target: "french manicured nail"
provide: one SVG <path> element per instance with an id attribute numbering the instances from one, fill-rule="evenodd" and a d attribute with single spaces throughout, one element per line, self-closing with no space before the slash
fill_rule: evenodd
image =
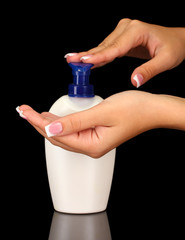
<path id="1" fill-rule="evenodd" d="M 21 111 L 19 106 L 15 108 L 17 109 L 16 110 L 19 114 L 19 116 L 27 120 L 27 117 L 24 115 L 22 109 Z"/>
<path id="2" fill-rule="evenodd" d="M 79 53 L 68 53 L 63 57 L 65 58 L 77 55 Z"/>
<path id="3" fill-rule="evenodd" d="M 142 85 L 143 81 L 143 76 L 140 74 L 136 74 L 133 79 L 134 79 L 137 84 L 136 88 L 137 87 L 138 88 Z"/>
<path id="4" fill-rule="evenodd" d="M 46 126 L 45 125 L 45 130 L 48 137 L 56 136 L 57 135 L 61 133 L 63 128 L 62 129 L 62 124 L 59 122 L 54 122 L 56 123 L 52 123 Z"/>
<path id="5" fill-rule="evenodd" d="M 92 57 L 94 55 L 87 55 L 80 58 L 81 61 L 86 60 Z"/>

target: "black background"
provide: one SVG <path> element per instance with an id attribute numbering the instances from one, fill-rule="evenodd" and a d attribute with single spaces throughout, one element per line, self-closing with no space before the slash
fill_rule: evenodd
<path id="1" fill-rule="evenodd" d="M 185 26 L 183 1 L 168 4 L 155 2 L 141 3 L 129 3 L 113 1 L 101 6 L 94 2 L 60 3 L 59 5 L 52 3 L 35 4 L 31 3 L 10 5 L 5 8 L 3 20 L 5 33 L 3 37 L 5 54 L 3 62 L 5 73 L 3 79 L 5 96 L 3 103 L 7 112 L 2 124 L 4 132 L 2 162 L 6 164 L 2 169 L 3 179 L 2 183 L 5 190 L 3 208 L 6 214 L 5 224 L 8 228 L 6 240 L 12 234 L 20 239 L 48 239 L 53 212 L 54 212 L 48 184 L 44 150 L 44 140 L 27 122 L 19 117 L 15 110 L 18 105 L 27 104 L 31 106 L 39 112 L 47 111 L 57 98 L 66 94 L 68 85 L 72 80 L 71 70 L 64 59 L 66 53 L 84 51 L 96 46 L 115 28 L 120 19 L 127 17 L 165 26 Z M 157 236 L 159 231 L 163 229 L 163 235 L 183 230 L 183 225 L 180 219 L 184 214 L 184 162 L 185 134 L 181 131 L 165 129 L 157 129 L 141 134 L 118 147 L 113 182 L 107 211 L 113 240 L 118 239 L 117 234 L 122 238 L 128 234 L 132 236 Z M 96 94 L 104 98 L 121 91 L 134 89 L 130 81 L 131 72 L 144 61 L 125 57 L 113 62 L 101 68 L 94 69 L 91 74 L 91 81 L 95 86 Z M 138 90 L 156 93 L 162 93 L 185 97 L 185 80 L 184 75 L 185 63 L 183 62 L 180 66 L 155 77 Z"/>

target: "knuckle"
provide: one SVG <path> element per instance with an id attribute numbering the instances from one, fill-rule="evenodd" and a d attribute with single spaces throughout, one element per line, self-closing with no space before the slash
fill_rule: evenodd
<path id="1" fill-rule="evenodd" d="M 149 79 L 150 79 L 154 76 L 154 72 L 153 69 L 149 68 L 147 68 L 145 69 L 148 80 Z"/>
<path id="2" fill-rule="evenodd" d="M 44 118 L 42 121 L 42 125 L 45 126 L 46 126 L 51 123 L 47 118 Z"/>
<path id="3" fill-rule="evenodd" d="M 103 39 L 105 40 L 97 46 L 100 47 L 101 47 L 105 49 L 106 48 L 109 46 L 109 41 L 107 39 Z"/>
<path id="4" fill-rule="evenodd" d="M 120 25 L 127 24 L 131 21 L 133 21 L 129 18 L 125 18 L 121 19 L 118 23 L 118 27 Z"/>
<path id="5" fill-rule="evenodd" d="M 115 41 L 111 43 L 110 47 L 112 48 L 119 49 L 120 47 L 120 42 L 117 40 L 115 40 Z"/>
<path id="6" fill-rule="evenodd" d="M 144 76 L 147 76 L 143 78 L 147 79 L 151 79 L 154 75 L 155 69 L 150 67 L 146 67 L 146 66 L 142 68 L 142 72 Z"/>
<path id="7" fill-rule="evenodd" d="M 121 48 L 121 44 L 119 40 L 116 40 L 110 43 L 106 42 L 102 45 L 103 49 L 106 49 L 106 51 L 104 51 L 102 55 L 105 62 L 106 61 L 112 61 L 115 57 L 114 58 L 115 54 L 117 56 L 120 54 Z M 111 55 L 110 53 L 111 50 Z M 113 52 L 114 54 L 112 54 Z"/>
<path id="8" fill-rule="evenodd" d="M 123 18 L 125 19 L 121 19 L 118 24 L 117 26 L 121 26 L 119 25 L 125 26 L 125 29 L 130 28 L 135 28 L 133 29 L 141 28 L 141 27 L 146 25 L 145 23 L 139 20 L 135 19 Z"/>
<path id="9" fill-rule="evenodd" d="M 130 29 L 136 33 L 136 31 L 138 35 L 139 34 L 143 31 L 146 30 L 147 24 L 146 24 L 143 22 L 139 20 L 135 19 L 131 21 L 128 26 Z"/>
<path id="10" fill-rule="evenodd" d="M 133 26 L 141 26 L 142 24 L 142 22 L 140 20 L 134 19 L 131 21 L 130 20 L 130 25 Z"/>
<path id="11" fill-rule="evenodd" d="M 115 40 L 112 44 L 111 42 L 110 48 L 113 49 L 114 53 L 114 56 L 120 56 L 122 47 L 121 44 L 122 43 L 118 40 Z"/>

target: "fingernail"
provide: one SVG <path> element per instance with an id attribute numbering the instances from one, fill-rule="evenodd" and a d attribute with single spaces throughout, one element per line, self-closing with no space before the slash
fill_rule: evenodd
<path id="1" fill-rule="evenodd" d="M 19 114 L 19 116 L 27 120 L 27 117 L 24 115 L 22 110 L 20 110 L 20 106 L 19 106 L 15 108 L 17 109 L 16 110 Z"/>
<path id="2" fill-rule="evenodd" d="M 68 53 L 63 57 L 65 58 L 77 55 L 79 53 Z"/>
<path id="3" fill-rule="evenodd" d="M 80 58 L 81 62 L 82 60 L 86 60 L 92 57 L 94 55 L 87 55 Z"/>
<path id="4" fill-rule="evenodd" d="M 140 74 L 136 74 L 133 78 L 137 84 L 136 88 L 137 87 L 138 88 L 142 85 L 143 81 L 143 76 Z"/>
<path id="5" fill-rule="evenodd" d="M 56 136 L 57 135 L 61 133 L 63 128 L 62 129 L 62 124 L 59 122 L 54 122 L 56 123 L 52 123 L 46 126 L 45 125 L 45 130 L 48 137 Z"/>

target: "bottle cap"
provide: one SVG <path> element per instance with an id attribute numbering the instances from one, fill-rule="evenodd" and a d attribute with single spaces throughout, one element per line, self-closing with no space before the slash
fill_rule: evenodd
<path id="1" fill-rule="evenodd" d="M 84 63 L 72 62 L 68 65 L 72 68 L 73 80 L 73 84 L 70 84 L 68 90 L 68 95 L 71 97 L 94 97 L 94 86 L 89 84 L 89 80 L 90 70 L 93 65 L 94 64 Z"/>

